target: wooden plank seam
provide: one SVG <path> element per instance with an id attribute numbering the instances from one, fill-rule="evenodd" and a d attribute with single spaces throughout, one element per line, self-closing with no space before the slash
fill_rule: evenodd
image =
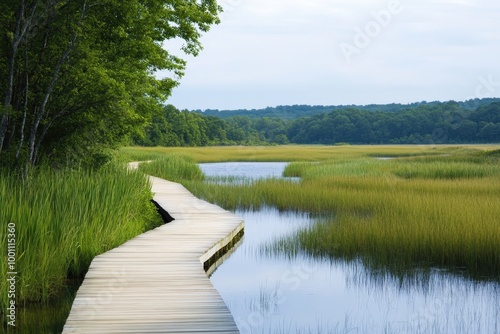
<path id="1" fill-rule="evenodd" d="M 220 295 L 211 284 L 209 279 L 202 265 L 244 231 L 243 219 L 217 206 L 198 199 L 180 184 L 150 176 L 154 196 L 153 200 L 169 213 L 175 220 L 138 236 L 118 247 L 94 258 L 73 303 L 70 313 L 62 333 L 240 333 L 230 312 Z"/>

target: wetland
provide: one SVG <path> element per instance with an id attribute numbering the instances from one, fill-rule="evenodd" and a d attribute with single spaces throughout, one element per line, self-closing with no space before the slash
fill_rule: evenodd
<path id="1" fill-rule="evenodd" d="M 245 219 L 245 235 L 239 247 L 211 276 L 212 281 L 227 303 L 242 333 L 494 333 L 499 331 L 500 289 L 498 249 L 500 242 L 497 202 L 500 198 L 498 147 L 388 147 L 313 147 L 292 153 L 299 148 L 276 149 L 275 166 L 282 173 L 272 170 L 268 157 L 272 148 L 263 148 L 261 157 L 265 164 L 252 163 L 252 177 L 246 181 L 238 172 L 248 167 L 248 160 L 240 167 L 224 147 L 220 156 L 212 155 L 213 160 L 226 156 L 231 164 L 207 165 L 225 173 L 221 183 L 220 174 L 201 164 L 203 178 L 181 181 L 197 195 L 235 212 Z M 183 154 L 195 163 L 197 153 L 186 148 Z M 252 151 L 253 160 L 259 160 L 258 148 Z M 245 147 L 234 152 L 245 157 Z M 282 176 L 299 178 L 290 181 Z M 263 178 L 256 177 L 260 170 Z"/>

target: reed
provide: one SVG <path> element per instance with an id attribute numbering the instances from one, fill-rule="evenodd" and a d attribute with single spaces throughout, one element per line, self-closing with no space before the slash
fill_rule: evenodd
<path id="1" fill-rule="evenodd" d="M 139 170 L 145 174 L 160 177 L 174 182 L 189 181 L 203 181 L 204 176 L 200 168 L 195 164 L 193 160 L 188 157 L 175 154 L 163 156 L 156 160 L 146 163 L 139 164 Z"/>
<path id="2" fill-rule="evenodd" d="M 3 252 L 7 250 L 7 230 L 5 225 L 9 223 L 16 224 L 16 259 L 15 268 L 18 273 L 16 281 L 16 300 L 18 304 L 33 302 L 47 302 L 60 292 L 68 277 L 80 277 L 85 273 L 94 257 L 161 223 L 150 200 L 152 196 L 149 181 L 140 173 L 128 171 L 124 167 L 109 166 L 98 171 L 70 170 L 53 171 L 47 168 L 41 168 L 31 172 L 28 181 L 24 183 L 14 176 L 5 172 L 0 173 L 0 196 L 1 202 L 0 221 L 5 222 L 2 226 L 0 245 Z M 7 277 L 8 268 L 3 260 L 0 268 L 2 277 Z M 8 301 L 7 294 L 1 294 L 2 310 Z M 1 291 L 6 291 L 6 280 L 0 281 Z"/>
<path id="3" fill-rule="evenodd" d="M 147 161 L 156 160 L 166 155 L 165 153 L 151 148 L 127 147 L 123 147 L 118 150 L 115 155 L 115 159 L 123 163 L 135 161 Z"/>
<path id="4" fill-rule="evenodd" d="M 445 146 L 439 145 L 427 146 L 405 145 L 386 145 L 372 146 L 368 145 L 352 146 L 295 145 L 287 145 L 285 146 L 232 146 L 210 147 L 124 147 L 119 150 L 119 156 L 126 161 L 153 160 L 166 155 L 179 155 L 188 156 L 198 163 L 209 162 L 227 162 L 231 161 L 242 162 L 246 161 L 271 162 L 320 161 L 335 159 L 341 157 L 348 158 L 365 156 L 382 157 L 419 156 L 424 155 L 440 155 L 463 150 L 468 146 Z M 474 146 L 475 149 L 488 150 L 492 146 Z"/>
<path id="5" fill-rule="evenodd" d="M 498 277 L 500 273 L 500 222 L 497 218 L 500 212 L 500 171 L 496 163 L 480 152 L 476 152 L 462 158 L 462 163 L 455 155 L 429 159 L 400 159 L 389 161 L 371 161 L 364 159 L 332 162 L 307 166 L 299 173 L 304 178 L 299 190 L 307 199 L 307 203 L 288 193 L 273 198 L 272 203 L 283 209 L 297 208 L 310 212 L 335 214 L 335 218 L 327 219 L 307 230 L 301 231 L 292 238 L 278 241 L 276 248 L 295 254 L 298 249 L 314 256 L 350 259 L 360 259 L 374 268 L 389 268 L 397 273 L 416 266 L 436 266 L 463 270 L 474 276 Z"/>
<path id="6" fill-rule="evenodd" d="M 361 260 L 373 268 L 405 271 L 409 268 L 437 266 L 462 270 L 476 276 L 498 277 L 500 272 L 500 176 L 498 146 L 437 147 L 393 146 L 289 147 L 278 147 L 229 149 L 225 148 L 190 149 L 174 150 L 202 161 L 222 159 L 233 162 L 242 156 L 238 149 L 259 152 L 249 159 L 260 161 L 269 159 L 271 152 L 276 154 L 276 161 L 298 160 L 289 165 L 285 171 L 285 176 L 301 176 L 299 183 L 273 179 L 251 183 L 221 184 L 208 183 L 197 180 L 179 180 L 194 194 L 227 209 L 257 209 L 263 206 L 272 206 L 279 209 L 312 213 L 322 218 L 320 223 L 307 230 L 301 231 L 291 238 L 280 240 L 275 244 L 276 251 L 291 253 L 302 252 L 315 256 L 339 259 Z M 380 160 L 375 157 L 395 157 L 391 160 Z"/>
<path id="7" fill-rule="evenodd" d="M 488 179 L 482 188 L 471 189 L 467 183 L 462 183 L 458 190 L 451 184 L 441 183 L 441 187 L 427 187 L 421 183 L 413 183 L 421 191 L 412 191 L 406 187 L 389 187 L 374 194 L 372 190 L 354 191 L 361 196 L 365 196 L 364 200 L 356 200 L 357 196 L 349 196 L 349 201 L 340 206 L 334 219 L 328 219 L 308 230 L 301 231 L 291 239 L 282 241 L 282 246 L 293 248 L 299 247 L 302 251 L 316 256 L 353 259 L 360 258 L 365 262 L 379 268 L 383 266 L 394 269 L 409 268 L 417 266 L 435 266 L 462 269 L 474 274 L 493 276 L 500 274 L 500 243 L 499 224 L 497 219 L 500 209 L 496 204 L 500 198 L 498 191 L 499 180 Z M 353 193 L 353 189 L 339 190 L 342 194 Z"/>

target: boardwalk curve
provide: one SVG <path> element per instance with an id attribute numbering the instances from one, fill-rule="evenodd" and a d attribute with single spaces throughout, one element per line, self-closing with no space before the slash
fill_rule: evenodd
<path id="1" fill-rule="evenodd" d="M 197 198 L 181 185 L 155 177 L 151 177 L 154 200 L 174 218 L 172 222 L 140 235 L 118 247 L 94 258 L 74 301 L 70 314 L 64 327 L 63 333 L 240 333 L 230 312 L 220 295 L 212 285 L 203 268 L 203 263 L 233 240 L 236 235 L 244 230 L 242 219 L 219 207 Z"/>

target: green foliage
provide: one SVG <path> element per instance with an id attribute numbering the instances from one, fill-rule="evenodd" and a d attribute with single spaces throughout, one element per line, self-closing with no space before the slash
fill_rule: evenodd
<path id="1" fill-rule="evenodd" d="M 196 112 L 211 116 L 215 116 L 221 118 L 227 118 L 237 116 L 247 116 L 251 118 L 262 118 L 266 117 L 271 118 L 290 119 L 295 119 L 303 117 L 310 117 L 316 115 L 349 108 L 353 108 L 366 111 L 377 112 L 381 111 L 394 113 L 421 106 L 426 107 L 433 107 L 442 103 L 437 101 L 431 102 L 426 101 L 408 104 L 394 104 L 377 105 L 373 104 L 367 105 L 341 105 L 337 106 L 307 105 L 292 105 L 286 106 L 268 107 L 264 109 L 260 109 L 218 110 L 214 109 L 200 110 L 196 110 Z M 474 110 L 479 107 L 494 102 L 500 102 L 499 98 L 486 98 L 482 99 L 473 99 L 458 103 L 459 107 L 465 110 Z"/>
<path id="2" fill-rule="evenodd" d="M 197 146 L 218 145 L 226 142 L 226 137 L 224 129 L 223 122 L 219 119 L 211 117 L 204 117 L 195 113 L 185 112 L 181 112 L 171 105 L 164 107 L 164 112 L 153 118 L 152 123 L 148 125 L 144 138 L 136 138 L 135 143 L 145 146 Z"/>
<path id="3" fill-rule="evenodd" d="M 275 117 L 265 116 L 258 118 L 252 113 L 220 118 L 205 115 L 217 115 L 217 113 L 205 114 L 178 110 L 171 106 L 167 106 L 163 114 L 154 118 L 152 123 L 147 127 L 145 139 L 136 139 L 135 144 L 147 146 L 197 146 L 220 145 L 281 145 L 290 143 L 303 144 L 326 144 L 330 145 L 365 144 L 430 144 L 453 143 L 492 143 L 500 141 L 500 102 L 485 104 L 489 99 L 477 101 L 478 108 L 474 110 L 467 109 L 465 104 L 456 102 L 423 104 L 411 107 L 398 105 L 398 109 L 394 105 L 387 106 L 388 110 L 379 110 L 384 107 L 374 108 L 345 108 L 335 107 L 333 111 L 294 119 L 287 119 Z"/>
<path id="4" fill-rule="evenodd" d="M 10 163 L 15 167 L 25 163 L 36 164 L 45 158 L 54 159 L 67 159 L 71 150 L 71 159 L 86 159 L 86 155 L 123 145 L 132 134 L 140 133 L 153 114 L 161 112 L 162 106 L 184 72 L 186 62 L 162 47 L 165 41 L 178 38 L 184 41 L 183 52 L 195 55 L 201 50 L 200 37 L 213 24 L 218 23 L 219 8 L 215 0 L 189 1 L 130 0 L 118 1 L 77 0 L 68 2 L 57 0 L 53 1 L 5 1 L 0 4 L 0 35 L 3 40 L 0 49 L 0 93 L 3 103 L 0 113 L 0 161 L 5 164 Z M 169 74 L 163 79 L 157 79 L 154 73 L 161 70 Z"/>
<path id="5" fill-rule="evenodd" d="M 7 223 L 14 223 L 16 228 L 16 240 L 17 302 L 21 304 L 29 301 L 46 302 L 57 295 L 64 285 L 67 277 L 81 277 L 86 271 L 91 261 L 95 256 L 115 247 L 137 235 L 161 223 L 150 200 L 152 196 L 148 180 L 141 174 L 129 171 L 121 167 L 109 166 L 98 171 L 75 170 L 65 169 L 57 171 L 45 168 L 30 171 L 28 180 L 24 183 L 11 173 L 4 172 L 0 173 L 0 221 L 4 222 L 1 233 L 0 247 L 4 253 L 7 249 Z M 0 268 L 2 277 L 6 277 L 8 270 L 6 261 L 2 261 Z M 7 293 L 1 296 L 3 311 L 7 302 Z M 1 290 L 5 291 L 6 280 L 0 281 Z"/>
<path id="6" fill-rule="evenodd" d="M 427 144 L 456 143 L 494 143 L 500 141 L 500 122 L 492 123 L 498 120 L 491 115 L 500 114 L 500 103 L 496 102 L 488 105 L 484 105 L 473 111 L 461 108 L 454 102 L 436 104 L 432 106 L 425 105 L 406 109 L 391 113 L 383 111 L 368 111 L 354 108 L 337 110 L 327 114 L 322 114 L 296 120 L 289 125 L 287 135 L 291 142 L 297 143 L 320 144 L 335 144 L 343 142 L 354 144 Z"/>
<path id="7" fill-rule="evenodd" d="M 203 181 L 204 176 L 201 170 L 197 165 L 193 163 L 193 160 L 185 156 L 171 155 L 167 155 L 151 162 L 146 162 L 139 165 L 139 170 L 146 174 L 155 176 L 172 181 L 177 182 L 186 180 L 189 181 Z"/>

